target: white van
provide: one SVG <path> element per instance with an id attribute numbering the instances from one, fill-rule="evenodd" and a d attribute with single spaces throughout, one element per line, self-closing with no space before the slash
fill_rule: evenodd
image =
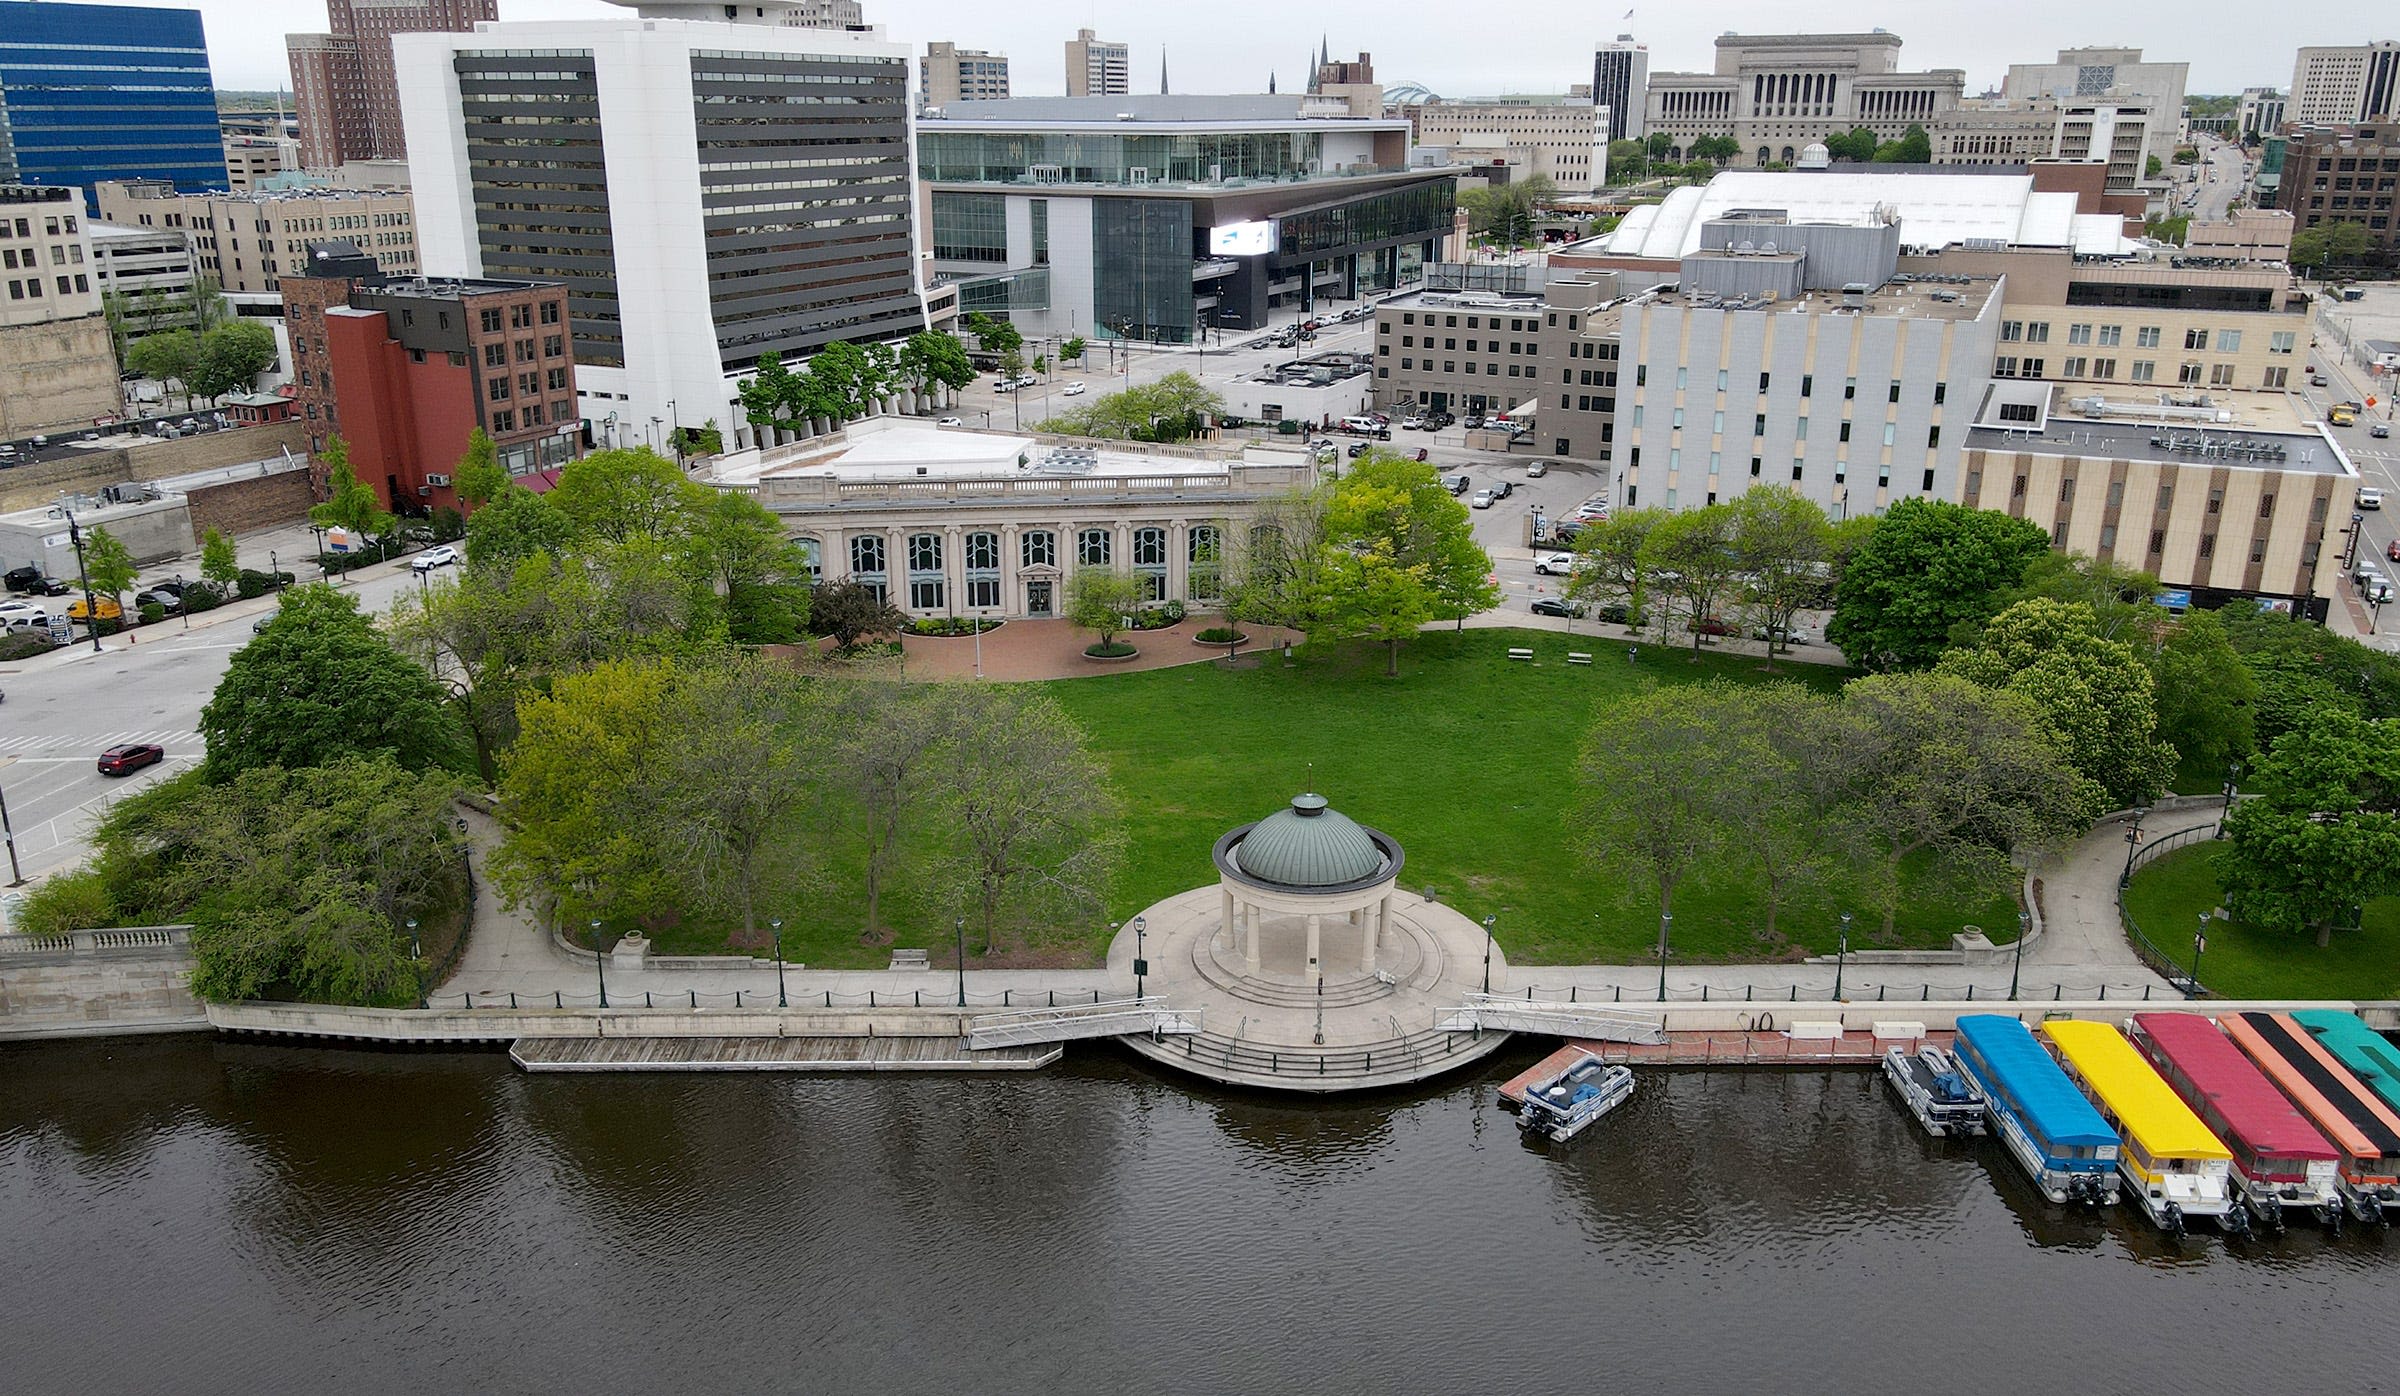
<path id="1" fill-rule="evenodd" d="M 2373 604 L 2384 604 L 2393 600 L 2393 589 L 2390 581 L 2380 568 L 2367 562 L 2359 567 L 2353 579 L 2362 600 Z"/>

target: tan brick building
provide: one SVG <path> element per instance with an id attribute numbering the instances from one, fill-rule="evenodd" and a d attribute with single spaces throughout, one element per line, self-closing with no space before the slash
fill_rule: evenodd
<path id="1" fill-rule="evenodd" d="M 0 185 L 0 439 L 10 439 L 66 426 L 87 426 L 121 410 L 117 371 L 78 190 L 72 187 Z"/>
<path id="2" fill-rule="evenodd" d="M 304 271 L 309 243 L 336 239 L 356 244 L 389 276 L 413 276 L 420 270 L 413 202 L 407 190 L 356 191 L 328 189 L 242 194 L 220 193 L 179 194 L 157 181 L 108 181 L 98 186 L 101 219 L 122 226 L 174 228 L 188 232 L 199 271 L 215 278 L 226 292 L 274 293 L 283 274 Z"/>

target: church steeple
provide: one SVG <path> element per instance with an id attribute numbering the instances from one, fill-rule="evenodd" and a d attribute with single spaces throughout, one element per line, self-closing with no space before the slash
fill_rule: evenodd
<path id="1" fill-rule="evenodd" d="M 1269 83 L 1267 89 L 1268 95 L 1275 95 L 1277 90 L 1276 83 L 1276 76 L 1271 70 Z"/>
<path id="2" fill-rule="evenodd" d="M 1169 86 L 1166 50 L 1162 44 L 1161 62 L 1160 95 L 1168 95 L 1170 90 Z"/>

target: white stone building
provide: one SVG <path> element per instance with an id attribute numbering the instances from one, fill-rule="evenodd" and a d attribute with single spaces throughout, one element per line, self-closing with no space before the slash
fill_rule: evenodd
<path id="1" fill-rule="evenodd" d="M 1485 164 L 1498 158 L 1511 166 L 1512 178 L 1544 176 L 1566 193 L 1587 193 L 1606 185 L 1609 112 L 1586 98 L 1550 96 L 1518 96 L 1486 99 L 1434 100 L 1414 109 L 1417 146 L 1449 150 L 1453 164 Z"/>

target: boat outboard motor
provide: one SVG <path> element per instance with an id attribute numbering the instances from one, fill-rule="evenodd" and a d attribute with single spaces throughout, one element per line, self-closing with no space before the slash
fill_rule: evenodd
<path id="1" fill-rule="evenodd" d="M 2163 1208 L 2163 1226 L 2170 1235 L 2179 1239 L 2186 1235 L 2187 1227 L 2184 1215 L 2180 1205 L 2173 1202 L 2166 1202 Z M 2226 1213 L 2228 1218 L 2240 1217 L 2243 1215 L 2238 1208 Z"/>
<path id="2" fill-rule="evenodd" d="M 2331 1235 L 2338 1237 L 2343 1229 L 2344 1209 L 2339 1200 L 2322 1205 L 2319 1210 L 2323 1223 Z"/>
<path id="3" fill-rule="evenodd" d="M 2243 1208 L 2235 1207 L 2230 1209 L 2224 1214 L 2223 1225 L 2229 1235 L 2240 1237 L 2248 1237 L 2252 1231 L 2249 1215 Z M 2278 1204 L 2278 1227 L 2280 1230 L 2280 1204 Z"/>

